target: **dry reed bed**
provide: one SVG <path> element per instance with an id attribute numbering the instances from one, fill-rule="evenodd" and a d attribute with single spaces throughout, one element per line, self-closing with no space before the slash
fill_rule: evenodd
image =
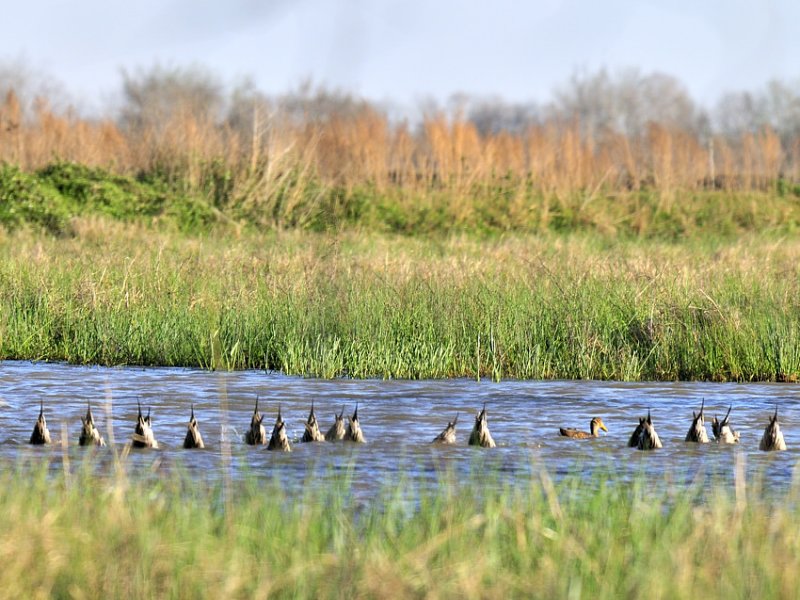
<path id="1" fill-rule="evenodd" d="M 103 167 L 121 173 L 158 173 L 211 193 L 258 202 L 286 177 L 296 178 L 303 187 L 317 181 L 324 187 L 340 187 L 347 192 L 366 185 L 383 192 L 388 189 L 415 192 L 444 191 L 467 212 L 469 195 L 479 188 L 511 181 L 510 194 L 523 195 L 531 188 L 558 201 L 576 191 L 591 199 L 600 192 L 626 193 L 643 187 L 659 190 L 668 200 L 676 190 L 695 190 L 710 187 L 739 190 L 772 188 L 781 178 L 796 182 L 800 176 L 797 140 L 783 140 L 769 128 L 734 139 L 720 137 L 704 140 L 689 132 L 652 122 L 642 136 L 629 137 L 610 131 L 596 137 L 583 135 L 580 121 L 550 122 L 516 133 L 480 134 L 472 123 L 458 117 L 428 116 L 416 131 L 405 124 L 395 124 L 367 105 L 351 114 L 333 114 L 321 119 L 309 114 L 300 120 L 283 115 L 260 115 L 254 111 L 252 124 L 239 128 L 194 115 L 188 107 L 176 106 L 156 124 L 125 128 L 110 120 L 88 120 L 51 110 L 47 102 L 40 99 L 31 115 L 24 115 L 17 97 L 11 91 L 0 105 L 0 159 L 32 171 L 56 160 Z"/>

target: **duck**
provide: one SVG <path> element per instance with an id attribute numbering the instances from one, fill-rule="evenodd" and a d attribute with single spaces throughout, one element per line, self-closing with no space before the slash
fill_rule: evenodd
<path id="1" fill-rule="evenodd" d="M 366 443 L 366 440 L 360 426 L 358 418 L 358 404 L 357 402 L 353 415 L 349 419 L 345 436 L 345 441 L 349 441 L 357 443 Z"/>
<path id="2" fill-rule="evenodd" d="M 138 410 L 137 422 L 132 440 L 132 446 L 135 448 L 158 448 L 158 444 L 154 436 L 152 428 L 152 423 L 149 406 L 147 415 L 143 417 L 140 405 L 137 400 Z"/>
<path id="3" fill-rule="evenodd" d="M 47 427 L 46 420 L 43 413 L 43 401 L 40 401 L 40 412 L 31 435 L 29 443 L 33 445 L 43 445 L 52 443 L 50 433 Z"/>
<path id="4" fill-rule="evenodd" d="M 648 410 L 648 415 L 646 420 L 642 422 L 640 419 L 640 424 L 642 427 L 641 433 L 638 440 L 637 449 L 642 450 L 648 450 L 659 449 L 663 447 L 659 437 L 653 425 L 651 417 L 650 410 Z"/>
<path id="5" fill-rule="evenodd" d="M 315 414 L 313 400 L 312 402 L 311 409 L 307 421 L 304 423 L 305 429 L 301 442 L 314 442 L 325 441 L 325 436 L 321 433 Z"/>
<path id="6" fill-rule="evenodd" d="M 446 428 L 438 435 L 434 438 L 432 443 L 441 444 L 456 444 L 456 427 L 459 415 L 457 413 L 453 421 L 448 422 Z"/>
<path id="7" fill-rule="evenodd" d="M 335 422 L 327 432 L 325 435 L 325 441 L 337 441 L 344 440 L 346 433 L 343 414 L 345 410 L 343 406 L 341 412 L 337 415 L 334 413 Z"/>
<path id="8" fill-rule="evenodd" d="M 729 416 L 732 408 L 731 404 L 723 420 L 719 421 L 716 416 L 713 417 L 712 424 L 712 431 L 716 441 L 722 444 L 731 444 L 738 443 L 740 438 L 738 432 L 733 431 L 729 424 Z"/>
<path id="9" fill-rule="evenodd" d="M 249 430 L 245 433 L 245 442 L 249 445 L 263 445 L 267 443 L 266 435 L 266 431 L 262 423 L 263 421 L 263 416 L 258 411 L 258 403 L 259 399 L 257 396 L 255 404 L 254 412 L 251 418 L 251 422 Z"/>
<path id="10" fill-rule="evenodd" d="M 476 417 L 474 426 L 470 436 L 468 444 L 472 446 L 479 446 L 485 448 L 495 448 L 496 444 L 491 435 L 489 430 L 486 409 L 486 405 L 484 404 L 483 408 Z"/>
<path id="11" fill-rule="evenodd" d="M 268 444 L 267 450 L 276 451 L 291 452 L 291 446 L 286 431 L 285 421 L 282 418 L 280 405 L 279 405 L 277 418 Z"/>
<path id="12" fill-rule="evenodd" d="M 638 447 L 639 441 L 641 437 L 645 422 L 646 422 L 646 418 L 640 416 L 639 421 L 637 426 L 631 435 L 627 444 L 628 447 L 634 448 Z"/>
<path id="13" fill-rule="evenodd" d="M 191 413 L 189 423 L 188 423 L 186 436 L 184 440 L 183 447 L 186 449 L 201 449 L 205 448 L 203 440 L 199 430 L 199 426 L 194 414 L 193 403 L 191 406 Z"/>
<path id="14" fill-rule="evenodd" d="M 92 445 L 102 447 L 106 446 L 105 441 L 95 425 L 91 409 L 90 402 L 87 402 L 87 412 L 85 417 L 81 417 L 82 425 L 82 430 L 79 439 L 79 446 L 88 446 Z"/>
<path id="15" fill-rule="evenodd" d="M 591 418 L 590 425 L 590 432 L 583 431 L 573 428 L 560 428 L 558 433 L 562 436 L 575 439 L 586 439 L 599 437 L 599 431 L 602 430 L 608 432 L 608 430 L 600 417 Z"/>
<path id="16" fill-rule="evenodd" d="M 769 418 L 769 423 L 766 427 L 758 448 L 762 451 L 783 451 L 787 449 L 785 441 L 778 422 L 778 409 L 776 405 L 774 416 Z"/>
<path id="17" fill-rule="evenodd" d="M 699 413 L 693 412 L 693 420 L 685 438 L 685 442 L 704 443 L 708 443 L 709 440 L 704 422 L 704 399 L 703 399 Z"/>

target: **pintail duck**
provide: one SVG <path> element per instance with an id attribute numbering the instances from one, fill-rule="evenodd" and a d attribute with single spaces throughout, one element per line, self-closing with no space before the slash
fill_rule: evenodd
<path id="1" fill-rule="evenodd" d="M 312 442 L 325 441 L 325 436 L 321 433 L 315 414 L 313 400 L 312 402 L 311 409 L 307 421 L 304 423 L 305 429 L 304 433 L 301 439 L 301 442 Z"/>
<path id="2" fill-rule="evenodd" d="M 485 403 L 483 408 L 476 417 L 474 426 L 470 436 L 468 444 L 471 445 L 480 446 L 484 448 L 495 448 L 496 445 L 489 431 Z"/>
<path id="3" fill-rule="evenodd" d="M 715 415 L 712 421 L 712 431 L 715 438 L 718 443 L 731 444 L 739 442 L 739 433 L 732 430 L 729 424 L 729 416 L 732 408 L 731 404 L 724 418 L 720 423 Z"/>
<path id="4" fill-rule="evenodd" d="M 344 440 L 359 443 L 365 443 L 366 441 L 360 426 L 358 419 L 358 405 L 357 403 L 353 415 L 349 419 Z"/>
<path id="5" fill-rule="evenodd" d="M 345 409 L 343 406 L 341 412 L 337 416 L 334 412 L 335 421 L 334 423 L 325 435 L 325 441 L 335 441 L 344 440 L 346 433 L 343 415 Z"/>
<path id="6" fill-rule="evenodd" d="M 286 431 L 285 423 L 282 419 L 280 405 L 279 407 L 278 414 L 269 442 L 267 449 L 271 451 L 278 451 L 291 452 L 291 446 Z"/>
<path id="7" fill-rule="evenodd" d="M 262 423 L 264 417 L 258 411 L 258 398 L 257 396 L 253 416 L 252 414 L 251 421 L 250 427 L 245 436 L 245 442 L 249 445 L 263 445 L 267 443 L 266 435 L 266 431 Z"/>
<path id="8" fill-rule="evenodd" d="M 147 415 L 143 417 L 140 405 L 137 400 L 138 410 L 137 422 L 132 440 L 132 446 L 136 448 L 158 448 L 158 444 L 154 436 L 152 428 L 152 423 L 149 406 Z"/>
<path id="9" fill-rule="evenodd" d="M 647 418 L 641 417 L 639 419 L 639 423 L 631 435 L 627 444 L 628 447 L 634 448 L 638 447 L 639 441 L 641 437 L 645 422 Z"/>
<path id="10" fill-rule="evenodd" d="M 685 438 L 685 442 L 708 443 L 709 440 L 704 422 L 704 399 L 703 399 L 699 413 L 693 412 L 693 420 Z"/>
<path id="11" fill-rule="evenodd" d="M 788 449 L 778 423 L 778 410 L 776 405 L 774 416 L 770 417 L 769 423 L 766 427 L 762 438 L 760 442 L 759 449 L 763 451 L 782 451 Z"/>
<path id="12" fill-rule="evenodd" d="M 559 435 L 575 439 L 586 439 L 599 437 L 599 431 L 602 430 L 608 432 L 607 428 L 600 417 L 595 417 L 590 422 L 590 432 L 583 431 L 573 428 L 559 428 Z"/>
<path id="13" fill-rule="evenodd" d="M 453 421 L 449 422 L 443 431 L 433 439 L 433 443 L 442 444 L 456 444 L 456 427 L 459 415 L 457 414 Z"/>
<path id="14" fill-rule="evenodd" d="M 85 417 L 81 417 L 82 425 L 82 430 L 79 439 L 79 446 L 88 446 L 92 445 L 101 447 L 106 445 L 105 441 L 96 427 L 94 421 L 89 401 L 87 403 L 87 412 Z"/>
<path id="15" fill-rule="evenodd" d="M 183 445 L 184 448 L 189 449 L 202 449 L 205 447 L 194 412 L 192 403 L 191 408 L 191 414 L 187 429 L 187 433 Z"/>
<path id="16" fill-rule="evenodd" d="M 640 419 L 640 424 L 641 430 L 636 447 L 640 450 L 648 450 L 659 449 L 663 447 L 659 437 L 653 425 L 651 417 L 650 410 L 648 410 L 648 415 L 646 420 Z"/>
<path id="17" fill-rule="evenodd" d="M 30 438 L 30 444 L 35 445 L 51 444 L 51 437 L 47 427 L 46 420 L 43 414 L 43 401 L 40 401 L 40 412 Z"/>

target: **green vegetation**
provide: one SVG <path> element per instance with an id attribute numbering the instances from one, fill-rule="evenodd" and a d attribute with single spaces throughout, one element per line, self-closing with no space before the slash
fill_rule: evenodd
<path id="1" fill-rule="evenodd" d="M 154 224 L 161 220 L 175 228 L 187 231 L 201 230 L 216 220 L 216 214 L 204 201 L 175 192 L 162 183 L 144 183 L 124 175 L 116 175 L 101 169 L 66 163 L 57 163 L 48 166 L 34 173 L 27 173 L 12 165 L 0 165 L 0 223 L 9 230 L 29 226 L 51 234 L 62 235 L 71 233 L 70 218 L 78 216 L 97 215 L 128 222 L 135 221 Z"/>
<path id="2" fill-rule="evenodd" d="M 79 363 L 191 366 L 222 369 L 263 368 L 321 377 L 396 377 L 587 378 L 629 380 L 795 380 L 800 372 L 800 242 L 762 234 L 733 241 L 694 240 L 679 244 L 652 241 L 618 241 L 598 236 L 509 236 L 495 239 L 398 237 L 360 233 L 324 234 L 301 233 L 188 236 L 104 219 L 72 219 L 73 236 L 55 238 L 22 232 L 0 235 L 0 358 L 62 360 Z"/>
<path id="3" fill-rule="evenodd" d="M 0 165 L 0 225 L 10 230 L 28 227 L 56 235 L 73 235 L 72 218 L 100 216 L 113 220 L 193 233 L 297 229 L 318 232 L 360 229 L 374 232 L 413 236 L 463 234 L 486 237 L 501 234 L 594 233 L 601 237 L 667 240 L 712 235 L 728 239 L 749 232 L 793 233 L 800 227 L 800 188 L 780 180 L 766 191 L 723 191 L 699 190 L 680 192 L 645 188 L 635 191 L 579 190 L 545 192 L 531 181 L 510 176 L 491 176 L 456 192 L 435 183 L 420 187 L 324 184 L 313 175 L 293 168 L 264 182 L 265 174 L 257 173 L 236 183 L 223 164 L 208 164 L 206 176 L 196 185 L 151 171 L 136 177 L 72 163 L 54 163 L 29 173 L 9 164 Z"/>
<path id="4" fill-rule="evenodd" d="M 702 480 L 676 495 L 669 480 L 621 482 L 610 473 L 596 489 L 584 490 L 585 480 L 573 475 L 556 484 L 543 472 L 510 488 L 492 482 L 489 472 L 471 482 L 458 483 L 443 474 L 440 485 L 430 490 L 405 481 L 389 483 L 376 500 L 355 510 L 346 475 L 329 474 L 299 492 L 287 492 L 277 480 L 234 482 L 223 488 L 181 476 L 146 481 L 128 476 L 123 462 L 109 479 L 92 477 L 91 455 L 77 473 L 47 476 L 46 469 L 3 469 L 0 488 L 0 584 L 6 595 L 17 597 L 352 597 L 479 597 L 696 598 L 698 588 L 709 598 L 748 597 L 793 597 L 800 582 L 796 528 L 800 513 L 796 485 L 779 498 L 767 499 L 739 474 L 734 489 Z"/>

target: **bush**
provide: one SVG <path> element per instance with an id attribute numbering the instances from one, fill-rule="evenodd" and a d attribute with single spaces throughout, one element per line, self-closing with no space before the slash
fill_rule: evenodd
<path id="1" fill-rule="evenodd" d="M 64 199 L 58 191 L 32 174 L 25 173 L 14 165 L 4 164 L 0 166 L 0 224 L 9 229 L 15 229 L 26 224 L 37 226 L 55 235 L 60 235 L 68 232 L 69 212 Z"/>

